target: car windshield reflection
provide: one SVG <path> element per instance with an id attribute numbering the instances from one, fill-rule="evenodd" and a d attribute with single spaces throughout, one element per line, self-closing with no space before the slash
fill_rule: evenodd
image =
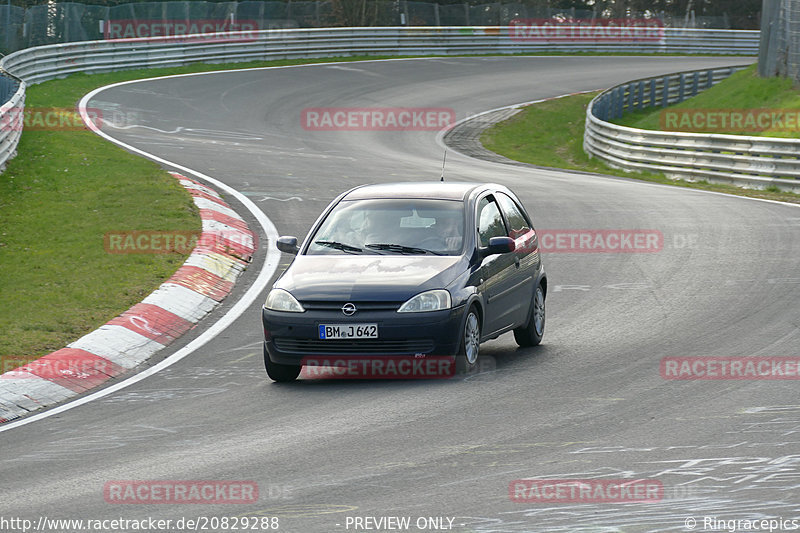
<path id="1" fill-rule="evenodd" d="M 437 199 L 366 199 L 340 202 L 326 218 L 313 238 L 307 251 L 307 255 L 373 253 L 406 255 L 411 254 L 460 255 L 464 238 L 464 205 L 461 201 Z"/>

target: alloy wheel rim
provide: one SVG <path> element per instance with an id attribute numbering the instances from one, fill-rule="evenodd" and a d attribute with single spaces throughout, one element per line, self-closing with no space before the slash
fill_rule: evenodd
<path id="1" fill-rule="evenodd" d="M 534 325 L 537 335 L 542 335 L 543 333 L 545 318 L 545 303 L 542 288 L 537 288 L 534 305 Z"/>
<path id="2" fill-rule="evenodd" d="M 464 343 L 467 361 L 470 364 L 474 364 L 478 357 L 480 340 L 479 339 L 479 325 L 477 315 L 471 311 L 467 318 L 464 335 Z"/>

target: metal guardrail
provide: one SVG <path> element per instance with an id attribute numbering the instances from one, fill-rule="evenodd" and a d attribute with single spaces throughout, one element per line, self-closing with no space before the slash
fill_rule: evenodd
<path id="1" fill-rule="evenodd" d="M 758 54 L 759 32 L 747 30 L 716 30 L 664 28 L 660 39 L 633 43 L 629 41 L 608 42 L 585 40 L 514 40 L 507 26 L 491 27 L 380 27 L 271 30 L 222 34 L 79 42 L 43 46 L 22 50 L 5 57 L 0 65 L 31 84 L 77 72 L 103 72 L 121 69 L 178 66 L 198 62 L 232 62 L 259 60 L 357 55 L 446 55 L 469 54 L 507 54 L 555 51 L 631 52 L 631 47 L 635 45 L 635 52 L 676 53 Z"/>
<path id="2" fill-rule="evenodd" d="M 414 55 L 513 54 L 551 51 L 574 52 L 584 51 L 607 52 L 630 52 L 633 45 L 636 52 L 677 53 L 757 54 L 759 43 L 759 31 L 660 28 L 657 38 L 637 42 L 582 39 L 567 40 L 562 37 L 523 40 L 515 37 L 509 26 L 486 26 L 482 27 L 385 27 L 285 29 L 186 36 L 91 41 L 40 46 L 19 51 L 0 59 L 0 67 L 22 79 L 29 85 L 79 72 L 88 73 L 107 72 L 135 68 L 174 67 L 200 62 L 221 63 L 263 60 L 362 55 L 384 55 L 391 56 Z M 20 132 L 3 132 L 1 164 L 13 153 Z M 15 93 L 14 106 L 19 107 L 24 103 L 24 86 L 20 86 L 20 94 Z M 0 110 L 0 122 L 4 121 L 4 112 Z"/>
<path id="3" fill-rule="evenodd" d="M 681 102 L 716 84 L 746 66 L 691 71 L 633 81 L 621 84 L 607 90 L 592 101 L 594 116 L 604 120 L 612 120 L 620 117 L 627 111 L 636 111 L 651 107 L 662 107 Z"/>
<path id="4" fill-rule="evenodd" d="M 599 158 L 613 167 L 631 171 L 658 171 L 672 178 L 693 181 L 702 180 L 754 188 L 765 188 L 773 185 L 785 190 L 800 192 L 800 140 L 769 137 L 646 130 L 621 126 L 607 121 L 621 116 L 625 112 L 666 105 L 680 102 L 717 83 L 746 66 L 694 71 L 632 81 L 608 89 L 592 100 L 587 109 L 584 137 L 584 150 L 588 155 Z"/>
<path id="5" fill-rule="evenodd" d="M 0 106 L 0 172 L 5 167 L 5 163 L 16 154 L 16 148 L 22 132 L 25 91 L 26 84 L 19 79 L 7 73 L 0 71 L 0 102 L 4 102 Z"/>

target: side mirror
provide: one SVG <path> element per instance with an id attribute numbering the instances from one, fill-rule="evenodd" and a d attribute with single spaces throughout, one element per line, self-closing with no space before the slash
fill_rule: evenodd
<path id="1" fill-rule="evenodd" d="M 492 255 L 503 254 L 515 251 L 516 247 L 515 241 L 509 237 L 501 236 L 499 237 L 494 237 L 490 238 L 488 247 L 482 249 L 481 252 L 484 257 Z"/>
<path id="2" fill-rule="evenodd" d="M 280 236 L 276 242 L 276 246 L 280 251 L 294 255 L 295 255 L 299 252 L 298 241 L 297 237 L 291 236 Z"/>

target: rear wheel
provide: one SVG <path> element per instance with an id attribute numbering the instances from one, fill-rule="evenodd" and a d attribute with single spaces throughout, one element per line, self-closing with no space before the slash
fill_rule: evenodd
<path id="1" fill-rule="evenodd" d="M 513 329 L 515 340 L 520 347 L 527 347 L 539 345 L 542 340 L 544 332 L 546 311 L 545 313 L 545 296 L 543 288 L 540 282 L 537 286 L 532 303 L 533 307 L 529 319 L 528 324 L 519 328 Z"/>
<path id="2" fill-rule="evenodd" d="M 290 382 L 295 381 L 301 371 L 302 365 L 287 365 L 271 362 L 265 346 L 264 351 L 264 359 L 266 371 L 270 379 L 276 382 Z"/>
<path id="3" fill-rule="evenodd" d="M 472 306 L 469 310 L 462 330 L 460 347 L 459 352 L 456 357 L 456 368 L 459 373 L 466 373 L 472 371 L 477 365 L 477 361 L 479 356 L 481 332 L 481 327 L 480 318 L 476 307 Z"/>

